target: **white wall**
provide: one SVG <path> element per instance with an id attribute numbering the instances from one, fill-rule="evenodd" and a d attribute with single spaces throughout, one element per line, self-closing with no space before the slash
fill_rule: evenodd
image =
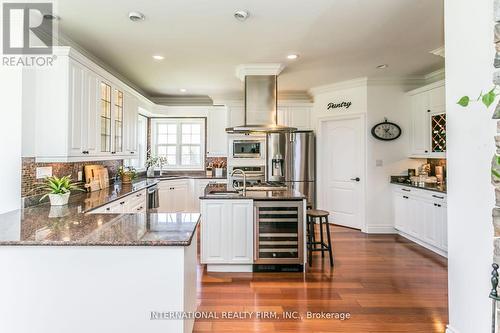
<path id="1" fill-rule="evenodd" d="M 410 142 L 409 133 L 411 119 L 410 114 L 411 110 L 410 99 L 406 92 L 417 87 L 400 84 L 376 84 L 368 83 L 368 93 L 367 132 L 371 130 L 374 125 L 383 121 L 386 116 L 389 120 L 399 125 L 402 130 L 402 136 L 396 140 L 387 142 L 375 139 L 370 132 L 367 136 L 367 177 L 366 210 L 367 232 L 390 232 L 394 226 L 394 222 L 392 198 L 392 187 L 389 182 L 391 175 L 407 174 L 407 168 L 417 168 L 425 162 L 425 160 L 409 159 L 408 155 Z M 376 166 L 376 160 L 382 160 L 383 166 Z"/>
<path id="2" fill-rule="evenodd" d="M 0 131 L 1 135 L 0 146 L 0 151 L 2 151 L 2 163 L 0 163 L 0 173 L 2 176 L 2 184 L 0 192 L 0 213 L 20 208 L 21 196 L 21 149 L 22 95 L 22 77 L 21 68 L 7 68 L 0 65 L 0 101 L 2 101 L 2 106 L 0 109 Z"/>
<path id="3" fill-rule="evenodd" d="M 495 123 L 491 118 L 492 110 L 486 111 L 482 104 L 475 104 L 465 110 L 455 103 L 463 95 L 477 96 L 481 90 L 489 89 L 492 85 L 493 61 L 494 56 L 492 19 L 493 1 L 445 0 L 446 77 L 447 111 L 448 198 L 448 240 L 449 310 L 450 332 L 469 333 L 490 332 L 491 318 L 491 302 L 488 297 L 490 286 L 489 280 L 493 250 L 493 235 L 491 213 L 494 202 L 493 188 L 490 184 L 490 163 L 494 150 Z"/>
<path id="4" fill-rule="evenodd" d="M 366 114 L 366 154 L 365 195 L 366 203 L 365 207 L 366 225 L 363 231 L 371 233 L 384 233 L 393 232 L 394 220 L 392 212 L 392 201 L 390 179 L 391 175 L 405 174 L 408 168 L 416 168 L 424 161 L 408 159 L 409 145 L 408 133 L 411 107 L 406 92 L 417 87 L 411 85 L 395 82 L 372 82 L 366 78 L 362 78 L 313 89 L 310 91 L 314 96 L 314 104 L 311 118 L 313 126 L 317 132 L 319 122 L 322 117 L 340 116 L 354 114 Z M 382 142 L 372 137 L 370 133 L 372 126 L 383 121 L 385 117 L 400 125 L 403 132 L 402 137 L 395 141 L 389 142 Z M 327 105 L 331 102 L 338 103 L 344 101 L 353 103 L 348 109 L 327 110 Z M 376 167 L 376 160 L 383 160 L 383 167 Z M 321 156 L 317 156 L 317 162 L 322 163 Z"/>

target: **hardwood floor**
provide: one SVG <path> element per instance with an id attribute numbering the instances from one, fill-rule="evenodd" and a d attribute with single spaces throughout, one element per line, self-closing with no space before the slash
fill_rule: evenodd
<path id="1" fill-rule="evenodd" d="M 408 332 L 417 333 L 444 332 L 448 317 L 447 294 L 447 260 L 397 235 L 367 235 L 355 230 L 336 226 L 331 226 L 334 247 L 335 265 L 331 270 L 327 257 L 322 260 L 319 252 L 314 253 L 313 266 L 306 273 L 208 273 L 199 265 L 198 311 L 215 311 L 220 319 L 197 319 L 194 332 L 333 332 L 379 333 L 386 332 Z M 349 313 L 351 318 L 346 320 L 330 319 L 312 319 L 254 318 L 236 319 L 222 319 L 222 312 L 233 312 L 275 312 L 281 317 L 283 311 L 297 311 L 304 317 L 307 311 L 316 312 L 338 312 Z"/>

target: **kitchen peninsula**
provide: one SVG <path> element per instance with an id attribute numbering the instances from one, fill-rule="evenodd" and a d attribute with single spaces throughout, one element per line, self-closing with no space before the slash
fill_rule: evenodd
<path id="1" fill-rule="evenodd" d="M 116 201 L 125 202 L 125 198 L 130 196 L 137 202 L 148 186 L 156 184 L 156 180 L 147 180 L 130 187 L 123 187 L 86 194 L 75 194 L 67 207 L 52 207 L 47 204 L 26 208 L 0 215 L 0 264 L 8 273 L 0 274 L 0 293 L 12 303 L 0 302 L 0 332 L 52 332 L 56 333 L 117 332 L 191 332 L 194 320 L 151 320 L 151 312 L 196 311 L 196 279 L 197 227 L 200 214 L 142 212 L 118 214 L 114 213 L 104 214 L 92 212 Z M 32 299 L 32 295 L 43 301 L 44 306 Z"/>
<path id="2" fill-rule="evenodd" d="M 289 189 L 285 190 L 255 191 L 250 190 L 240 191 L 227 184 L 210 184 L 206 187 L 204 195 L 200 197 L 202 221 L 201 230 L 201 263 L 207 264 L 207 271 L 232 272 L 272 271 L 292 270 L 302 271 L 306 256 L 305 235 L 306 198 L 302 193 Z"/>

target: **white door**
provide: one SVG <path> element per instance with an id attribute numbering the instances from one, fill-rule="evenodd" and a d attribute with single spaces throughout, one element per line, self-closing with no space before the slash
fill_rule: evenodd
<path id="1" fill-rule="evenodd" d="M 362 224 L 364 204 L 364 166 L 365 162 L 364 147 L 364 126 L 362 117 L 321 121 L 318 150 L 318 159 L 320 166 L 321 178 L 319 182 L 320 194 L 320 200 L 318 208 L 331 212 L 330 221 L 336 224 L 358 229 L 362 229 Z"/>

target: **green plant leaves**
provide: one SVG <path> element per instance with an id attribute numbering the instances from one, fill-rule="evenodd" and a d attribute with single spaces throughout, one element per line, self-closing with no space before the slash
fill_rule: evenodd
<path id="1" fill-rule="evenodd" d="M 495 91 L 495 88 L 494 88 L 491 90 L 486 94 L 482 96 L 482 100 L 483 104 L 487 107 L 490 107 L 494 102 L 496 98 L 497 94 Z"/>
<path id="2" fill-rule="evenodd" d="M 456 103 L 462 106 L 463 107 L 467 107 L 469 104 L 470 100 L 469 96 L 464 96 Z"/>

